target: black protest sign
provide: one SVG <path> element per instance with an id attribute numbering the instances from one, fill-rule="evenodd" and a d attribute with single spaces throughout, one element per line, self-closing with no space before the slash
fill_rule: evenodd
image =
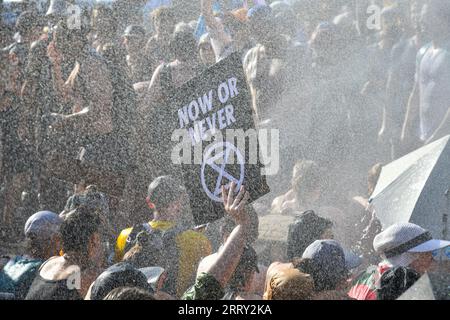
<path id="1" fill-rule="evenodd" d="M 173 95 L 171 108 L 178 132 L 184 132 L 184 143 L 182 167 L 184 182 L 189 194 L 193 216 L 195 221 L 198 225 L 207 223 L 221 218 L 224 214 L 221 192 L 222 185 L 229 189 L 232 181 L 236 183 L 238 190 L 243 184 L 249 192 L 252 202 L 270 191 L 265 178 L 261 172 L 262 166 L 259 160 L 259 143 L 251 106 L 251 99 L 243 70 L 240 54 L 234 54 L 213 66 L 181 87 Z M 186 159 L 186 151 L 190 152 Z"/>

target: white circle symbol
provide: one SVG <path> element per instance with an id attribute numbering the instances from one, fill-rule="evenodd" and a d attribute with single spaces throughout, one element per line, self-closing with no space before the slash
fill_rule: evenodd
<path id="1" fill-rule="evenodd" d="M 203 163 L 201 169 L 201 181 L 203 189 L 210 199 L 217 202 L 223 202 L 221 194 L 222 181 L 224 177 L 228 182 L 225 186 L 225 188 L 229 189 L 232 182 L 236 182 L 236 193 L 240 188 L 244 180 L 245 164 L 244 158 L 238 149 L 234 145 L 229 142 L 220 142 L 207 149 L 203 156 Z M 238 178 L 234 177 L 226 171 L 227 161 L 234 152 L 240 167 L 240 174 Z M 214 189 L 212 192 L 206 184 L 205 173 L 206 166 L 211 167 L 217 174 L 217 178 Z M 223 161 L 219 166 L 216 162 L 219 160 Z M 214 156 L 211 156 L 214 151 L 217 151 Z"/>

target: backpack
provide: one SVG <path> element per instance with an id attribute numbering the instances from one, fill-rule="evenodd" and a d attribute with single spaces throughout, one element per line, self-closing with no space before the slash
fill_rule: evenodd
<path id="1" fill-rule="evenodd" d="M 176 243 L 176 238 L 184 229 L 177 227 L 172 228 L 166 231 L 159 230 L 152 228 L 149 223 L 145 223 L 134 226 L 130 234 L 127 238 L 124 250 L 125 253 L 137 245 L 141 247 L 142 250 L 132 263 L 133 263 L 136 268 L 141 268 L 158 266 L 164 269 L 167 275 L 163 288 L 165 292 L 175 296 L 176 294 L 176 284 L 178 275 L 179 253 L 179 249 Z"/>
<path id="2" fill-rule="evenodd" d="M 24 299 L 35 277 L 38 270 L 43 262 L 42 260 L 25 258 L 21 256 L 17 256 L 9 261 L 0 272 L 0 292 L 4 293 L 8 293 L 14 296 L 15 299 L 20 300 Z"/>
<path id="3" fill-rule="evenodd" d="M 103 193 L 98 191 L 96 186 L 91 185 L 87 186 L 86 190 L 81 193 L 72 195 L 67 201 L 63 211 L 62 216 L 82 206 L 86 206 L 90 210 L 98 214 L 102 222 L 100 229 L 102 236 L 105 241 L 114 241 L 115 237 L 115 232 L 113 226 L 113 216 L 110 211 L 109 203 L 109 199 L 107 195 Z"/>

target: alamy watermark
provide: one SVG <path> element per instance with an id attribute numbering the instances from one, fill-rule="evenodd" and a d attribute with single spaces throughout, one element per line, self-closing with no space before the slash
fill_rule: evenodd
<path id="1" fill-rule="evenodd" d="M 253 165 L 262 165 L 261 174 L 270 176 L 278 173 L 280 165 L 280 160 L 279 147 L 280 139 L 279 130 L 275 129 L 249 129 L 245 131 L 242 129 L 227 129 L 223 131 L 215 130 L 212 134 L 211 130 L 200 142 L 193 143 L 194 138 L 189 130 L 183 129 L 176 129 L 172 135 L 171 140 L 176 143 L 171 154 L 171 159 L 173 164 L 189 164 L 204 165 L 213 154 L 218 156 L 213 161 L 218 165 L 248 164 Z"/>
<path id="2" fill-rule="evenodd" d="M 382 9 L 380 6 L 373 4 L 368 7 L 366 12 L 369 16 L 366 21 L 366 25 L 369 30 L 381 30 L 381 17 Z"/>

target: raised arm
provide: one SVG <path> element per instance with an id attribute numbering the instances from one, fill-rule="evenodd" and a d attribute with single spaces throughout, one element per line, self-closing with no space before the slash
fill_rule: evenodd
<path id="1" fill-rule="evenodd" d="M 80 96 L 85 96 L 84 101 L 74 101 L 74 112 L 68 115 L 56 114 L 52 114 L 53 118 L 52 127 L 57 131 L 62 127 L 84 134 L 104 134 L 109 133 L 113 130 L 112 115 L 113 102 L 112 91 L 111 76 L 107 68 L 103 63 L 96 61 L 86 62 L 82 66 L 78 62 L 64 86 L 73 89 L 79 84 L 80 78 L 81 67 L 85 68 L 90 72 L 84 75 L 84 81 L 85 85 L 77 88 Z M 81 106 L 76 104 L 81 102 Z"/>
<path id="2" fill-rule="evenodd" d="M 149 85 L 148 88 L 145 99 L 145 103 L 149 105 L 153 104 L 154 103 L 160 103 L 163 101 L 164 97 L 161 87 L 161 74 L 163 70 L 164 66 L 162 63 L 161 65 L 157 67 L 153 75 Z"/>
<path id="3" fill-rule="evenodd" d="M 213 0 L 201 0 L 201 13 L 205 20 L 206 25 L 209 29 L 209 31 L 211 38 L 215 39 L 220 42 L 224 44 L 231 42 L 231 38 L 227 35 L 221 22 L 214 17 L 213 10 L 212 6 Z"/>
<path id="4" fill-rule="evenodd" d="M 201 13 L 205 20 L 206 25 L 210 28 L 216 30 L 219 28 L 218 23 L 213 14 L 212 3 L 213 0 L 201 0 Z"/>
<path id="5" fill-rule="evenodd" d="M 112 118 L 113 99 L 112 94 L 113 90 L 111 80 L 111 75 L 104 64 L 99 62 L 94 63 L 89 63 L 89 66 L 86 66 L 90 71 L 85 83 L 88 90 L 87 103 L 82 110 L 67 116 L 66 120 L 72 123 L 75 130 L 80 130 L 87 133 L 91 130 L 90 125 L 96 134 L 109 133 L 113 129 Z"/>
<path id="6" fill-rule="evenodd" d="M 249 216 L 245 208 L 250 196 L 243 186 L 241 189 L 235 199 L 232 192 L 228 192 L 225 188 L 222 188 L 222 194 L 224 202 L 224 206 L 227 213 L 233 218 L 237 225 L 225 243 L 223 248 L 219 253 L 215 262 L 204 271 L 212 276 L 219 282 L 222 287 L 225 287 L 232 276 L 239 262 L 251 230 L 251 224 Z M 233 182 L 229 190 L 234 190 L 237 185 Z"/>

